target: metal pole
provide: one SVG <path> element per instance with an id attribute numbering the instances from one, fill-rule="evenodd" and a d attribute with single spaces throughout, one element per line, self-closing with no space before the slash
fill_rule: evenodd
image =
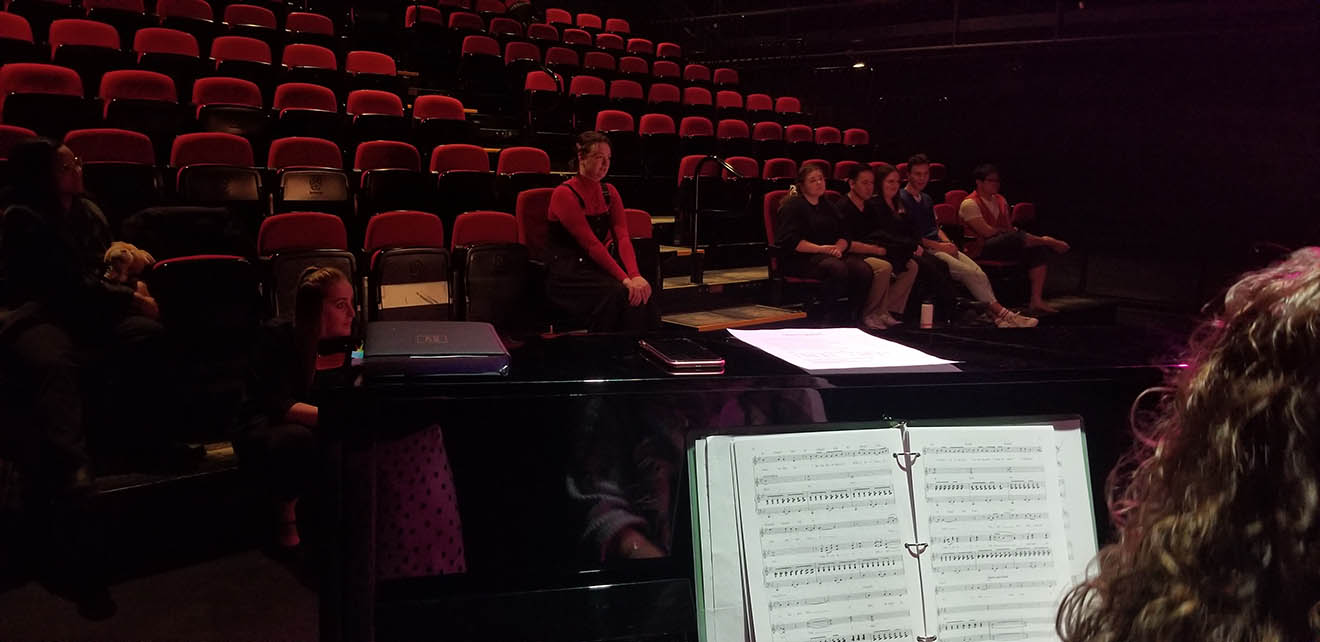
<path id="1" fill-rule="evenodd" d="M 960 0 L 954 0 L 953 8 L 952 27 L 952 45 L 958 45 L 958 36 L 960 28 Z"/>

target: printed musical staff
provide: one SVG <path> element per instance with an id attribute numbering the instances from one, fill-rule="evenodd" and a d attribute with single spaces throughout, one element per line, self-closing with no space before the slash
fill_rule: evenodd
<path id="1" fill-rule="evenodd" d="M 829 594 L 798 599 L 782 599 L 770 602 L 771 609 L 780 609 L 805 606 L 815 606 L 823 604 L 848 602 L 853 601 L 872 600 L 880 598 L 906 597 L 909 593 L 905 587 L 899 589 L 838 594 Z"/>

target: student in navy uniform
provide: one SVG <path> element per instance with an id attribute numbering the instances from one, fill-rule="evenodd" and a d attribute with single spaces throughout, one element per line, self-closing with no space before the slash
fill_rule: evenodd
<path id="1" fill-rule="evenodd" d="M 579 319 L 588 321 L 590 331 L 597 332 L 649 330 L 659 326 L 659 312 L 654 299 L 652 286 L 640 274 L 631 242 L 622 200 L 613 185 L 602 182 L 609 170 L 612 150 L 608 138 L 600 132 L 590 131 L 579 135 L 576 148 L 577 175 L 559 186 L 552 193 L 548 216 L 547 253 L 548 270 L 547 291 L 550 302 Z"/>

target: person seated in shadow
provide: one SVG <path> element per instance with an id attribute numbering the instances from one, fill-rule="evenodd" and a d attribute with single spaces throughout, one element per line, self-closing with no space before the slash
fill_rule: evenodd
<path id="1" fill-rule="evenodd" d="M 868 265 L 893 274 L 893 281 L 872 313 L 864 316 L 861 322 L 863 327 L 874 330 L 883 330 L 900 324 L 914 283 L 923 270 L 921 249 L 910 233 L 903 207 L 893 194 L 897 192 L 897 173 L 891 166 L 882 165 L 878 171 L 867 165 L 857 165 L 850 174 L 848 193 L 837 202 L 853 240 L 848 252 L 864 257 Z M 952 306 L 951 286 L 945 285 L 946 297 L 945 306 Z M 877 196 L 875 190 L 876 180 L 881 180 L 882 193 Z M 927 280 L 940 280 L 940 275 L 936 274 Z"/>
<path id="2" fill-rule="evenodd" d="M 986 311 L 997 327 L 1003 328 L 1022 327 L 1037 327 L 1038 319 L 1013 312 L 999 303 L 987 275 L 973 259 L 960 251 L 939 226 L 935 218 L 933 198 L 924 192 L 930 179 L 930 161 L 925 154 L 916 154 L 908 159 L 908 181 L 899 194 L 907 211 L 913 233 L 919 238 L 924 249 L 923 255 L 940 262 L 951 279 L 963 284 L 977 301 L 986 305 Z M 923 267 L 923 273 L 930 272 Z"/>
<path id="3" fill-rule="evenodd" d="M 1238 642 L 1244 640 L 1320 640 L 1320 490 L 1320 434 L 1320 248 L 1307 246 L 1270 268 L 1246 274 L 1226 291 L 1221 309 L 1195 332 L 1179 367 L 1171 375 L 1160 405 L 1147 421 L 1133 422 L 1133 448 L 1110 472 L 1107 497 L 1118 538 L 1101 549 L 1088 577 L 1065 597 L 1056 622 L 1061 639 L 1070 642 Z"/>
<path id="4" fill-rule="evenodd" d="M 1047 276 L 1049 256 L 1051 252 L 1061 254 L 1070 250 L 1069 244 L 1053 237 L 1030 234 L 1012 225 L 1011 213 L 1006 200 L 1000 193 L 1000 175 L 995 165 L 983 164 L 974 169 L 976 189 L 963 200 L 958 211 L 959 217 L 974 239 L 966 250 L 973 259 L 1022 261 L 1026 265 L 1030 289 L 1030 312 L 1046 314 L 1057 313 L 1057 309 L 1045 302 L 1043 292 Z"/>
<path id="5" fill-rule="evenodd" d="M 554 189 L 549 205 L 547 244 L 547 294 L 551 303 L 578 319 L 587 320 L 591 332 L 638 331 L 653 329 L 659 325 L 659 312 L 652 287 L 640 274 L 630 236 L 622 199 L 615 187 L 603 181 L 610 168 L 611 144 L 601 132 L 589 131 L 578 136 L 575 162 L 578 174 Z"/>
<path id="6" fill-rule="evenodd" d="M 24 505 L 34 511 L 34 523 L 51 528 L 50 545 L 57 569 L 75 579 L 74 589 L 105 605 L 104 587 L 92 586 L 96 574 L 85 504 L 93 485 L 93 451 L 103 463 L 109 449 L 133 455 L 141 464 L 156 464 L 163 453 L 163 406 L 157 394 L 162 361 L 157 305 L 146 287 L 120 261 L 107 270 L 106 262 L 122 256 L 112 249 L 110 226 L 98 207 L 84 195 L 81 162 L 68 147 L 47 139 L 28 139 L 11 149 L 8 166 L 14 184 L 0 195 L 6 207 L 0 227 L 0 259 L 4 264 L 9 310 L 0 320 L 0 366 L 13 390 L 0 414 L 0 432 L 24 480 Z M 139 267 L 149 257 L 133 248 L 128 262 Z"/>
<path id="7" fill-rule="evenodd" d="M 867 262 L 862 256 L 848 252 L 851 242 L 845 221 L 837 208 L 826 198 L 826 169 L 821 163 L 805 162 L 799 170 L 796 180 L 780 204 L 775 232 L 775 244 L 786 253 L 780 260 L 783 273 L 790 276 L 820 280 L 823 284 L 827 324 L 855 325 L 859 310 L 863 318 L 883 313 L 883 302 L 890 285 L 892 270 L 886 261 Z M 848 303 L 839 303 L 846 296 Z"/>

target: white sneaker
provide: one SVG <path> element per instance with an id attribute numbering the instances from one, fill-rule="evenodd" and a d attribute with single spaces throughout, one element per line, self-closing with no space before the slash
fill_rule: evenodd
<path id="1" fill-rule="evenodd" d="M 996 326 L 1000 328 L 1025 328 L 1036 327 L 1040 321 L 1036 318 L 1030 317 L 1015 313 L 1005 307 L 994 319 Z"/>

